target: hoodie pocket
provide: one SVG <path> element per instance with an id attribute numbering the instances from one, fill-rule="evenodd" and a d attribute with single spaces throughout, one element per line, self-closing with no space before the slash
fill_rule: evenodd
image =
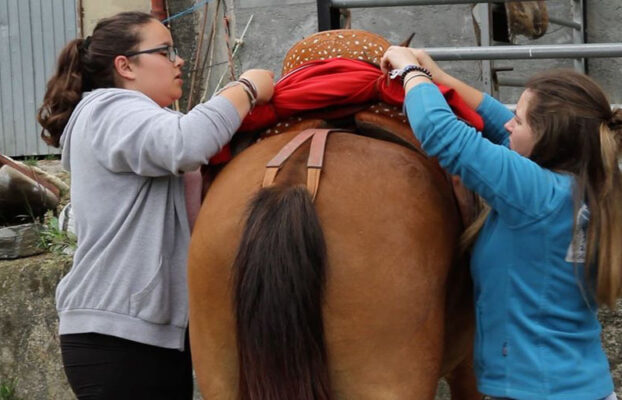
<path id="1" fill-rule="evenodd" d="M 153 276 L 144 288 L 138 292 L 131 295 L 130 300 L 130 315 L 151 323 L 160 324 L 167 324 L 171 323 L 170 270 L 169 263 L 167 259 L 160 257 L 160 263 Z"/>

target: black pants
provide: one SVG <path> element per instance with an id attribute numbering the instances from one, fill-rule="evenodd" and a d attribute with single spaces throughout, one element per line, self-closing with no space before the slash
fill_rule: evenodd
<path id="1" fill-rule="evenodd" d="M 184 352 L 147 345 L 115 337 L 93 333 L 61 335 L 60 339 L 62 356 L 65 371 L 72 389 L 79 400 L 122 400 L 126 399 L 137 400 L 144 399 L 191 400 L 193 396 L 193 384 L 191 360 L 188 339 L 186 334 L 186 344 Z"/>

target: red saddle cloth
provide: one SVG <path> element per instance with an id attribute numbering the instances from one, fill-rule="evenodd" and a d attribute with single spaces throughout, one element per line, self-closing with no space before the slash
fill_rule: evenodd
<path id="1" fill-rule="evenodd" d="M 302 112 L 343 105 L 361 104 L 377 101 L 399 106 L 403 104 L 405 93 L 400 81 L 388 79 L 376 65 L 364 61 L 341 58 L 313 61 L 305 64 L 281 78 L 275 85 L 273 97 L 269 103 L 257 106 L 247 115 L 238 131 L 249 132 L 267 128 L 286 118 Z M 478 130 L 483 131 L 484 123 L 480 115 L 466 105 L 463 99 L 452 89 L 441 85 L 437 85 L 455 114 Z M 228 146 L 210 160 L 212 164 L 224 163 L 231 158 Z"/>

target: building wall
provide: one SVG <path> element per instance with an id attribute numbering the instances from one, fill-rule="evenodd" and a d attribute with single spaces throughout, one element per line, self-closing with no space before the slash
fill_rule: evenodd
<path id="1" fill-rule="evenodd" d="M 54 72 L 58 54 L 67 42 L 80 36 L 81 26 L 78 9 L 80 1 L 72 0 L 2 0 L 0 6 L 0 153 L 11 156 L 27 156 L 53 154 L 58 153 L 58 149 L 46 145 L 40 137 L 41 126 L 36 122 L 36 113 L 42 101 L 47 81 Z M 82 0 L 84 14 L 83 27 L 85 34 L 90 35 L 98 19 L 126 10 L 150 11 L 150 0 Z"/>
<path id="2" fill-rule="evenodd" d="M 317 15 L 316 2 L 307 0 L 235 0 L 236 32 L 238 36 L 252 14 L 253 18 L 237 60 L 242 70 L 254 67 L 270 68 L 280 74 L 281 63 L 287 50 L 297 41 L 317 31 Z M 371 31 L 384 36 L 393 44 L 401 43 L 410 33 L 416 32 L 411 47 L 438 47 L 475 46 L 476 42 L 471 14 L 471 5 L 449 5 L 366 8 L 352 9 L 352 27 Z M 622 38 L 619 22 L 622 18 L 622 8 L 620 0 L 585 0 L 587 5 L 587 21 L 588 43 L 620 42 Z M 603 85 L 609 94 L 613 103 L 622 103 L 622 58 L 610 59 L 593 59 L 588 62 L 590 75 Z M 497 61 L 496 66 L 513 68 L 515 71 L 501 72 L 500 76 L 525 78 L 537 71 L 553 67 L 572 67 L 572 60 L 530 60 L 526 61 Z M 477 61 L 441 62 L 448 71 L 475 86 L 481 88 L 481 63 Z M 520 39 L 520 44 L 563 44 L 572 42 L 572 29 L 551 24 L 546 35 L 538 40 Z M 571 20 L 570 0 L 547 0 L 550 16 Z M 516 103 L 520 94 L 520 89 L 501 87 L 499 99 L 507 103 Z"/>
<path id="3" fill-rule="evenodd" d="M 41 103 L 48 78 L 54 72 L 57 55 L 66 42 L 77 36 L 76 0 L 2 0 L 0 6 L 0 153 L 13 156 L 54 153 L 55 149 L 47 146 L 39 137 L 40 127 L 36 122 L 37 108 Z"/>
<path id="4" fill-rule="evenodd" d="M 151 8 L 151 2 L 148 0 L 110 0 L 106 1 L 96 0 L 82 0 L 83 8 L 83 23 L 84 35 L 90 35 L 99 19 L 110 16 L 123 11 L 136 11 L 149 12 Z"/>

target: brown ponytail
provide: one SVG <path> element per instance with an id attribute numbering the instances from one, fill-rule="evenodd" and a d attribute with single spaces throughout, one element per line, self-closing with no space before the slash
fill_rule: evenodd
<path id="1" fill-rule="evenodd" d="M 61 135 L 73 111 L 81 99 L 83 92 L 101 88 L 116 87 L 114 64 L 115 57 L 126 53 L 136 48 L 141 40 L 139 28 L 151 21 L 157 20 L 148 14 L 139 12 L 125 12 L 99 21 L 93 32 L 92 36 L 85 39 L 75 39 L 68 43 L 61 51 L 58 59 L 56 72 L 48 82 L 42 105 L 38 111 L 37 118 L 43 129 L 41 136 L 44 141 L 50 145 L 58 147 Z"/>
<path id="2" fill-rule="evenodd" d="M 573 174 L 576 178 L 575 197 L 575 207 L 577 211 L 584 201 L 588 204 L 590 215 L 587 234 L 585 271 L 589 282 L 596 282 L 595 300 L 615 309 L 616 300 L 622 296 L 622 206 L 622 175 L 620 169 L 622 142 L 622 109 L 612 111 L 607 97 L 595 81 L 585 75 L 569 70 L 551 70 L 532 77 L 525 87 L 533 93 L 526 112 L 527 121 L 536 136 L 536 141 L 530 158 L 544 168 Z M 472 245 L 489 212 L 489 207 L 484 207 L 482 214 L 463 234 L 461 241 L 463 248 Z"/>
<path id="3" fill-rule="evenodd" d="M 82 39 L 74 39 L 63 48 L 59 56 L 57 63 L 57 70 L 53 77 L 48 82 L 43 104 L 38 111 L 38 120 L 44 129 L 40 135 L 47 144 L 57 147 L 59 146 L 59 138 L 73 110 L 80 100 L 82 92 L 82 70 L 83 68 L 80 53 L 80 48 L 85 40 Z"/>
<path id="4" fill-rule="evenodd" d="M 599 135 L 601 147 L 601 155 L 604 178 L 600 187 L 596 191 L 595 195 L 599 213 L 597 225 L 593 227 L 592 232 L 588 232 L 588 249 L 597 256 L 597 299 L 611 308 L 615 308 L 615 302 L 622 294 L 622 206 L 622 174 L 620 170 L 622 143 L 622 110 L 618 109 L 612 112 L 611 117 L 600 125 Z"/>
<path id="5" fill-rule="evenodd" d="M 622 176 L 619 165 L 621 147 L 620 132 L 620 110 L 612 111 L 607 96 L 596 82 L 585 75 L 569 70 L 553 70 L 533 76 L 527 84 L 527 89 L 533 93 L 527 112 L 527 119 L 537 138 L 531 158 L 545 168 L 572 173 L 576 178 L 575 200 L 577 211 L 583 201 L 589 206 L 590 216 L 587 232 L 585 271 L 588 281 L 596 283 L 595 300 L 614 309 L 618 298 L 622 296 L 622 207 Z"/>

